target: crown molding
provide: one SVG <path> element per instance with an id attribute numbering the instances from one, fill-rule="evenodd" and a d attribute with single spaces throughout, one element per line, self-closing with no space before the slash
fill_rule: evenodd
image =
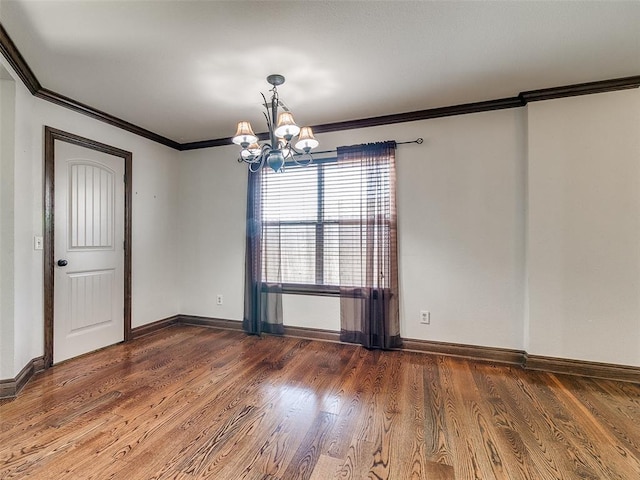
<path id="1" fill-rule="evenodd" d="M 521 92 L 518 97 L 525 103 L 575 96 L 593 94 L 628 89 L 636 88 L 640 87 L 640 75 L 615 79 L 577 84 L 529 91 Z"/>
<path id="2" fill-rule="evenodd" d="M 172 148 L 179 150 L 180 144 L 172 140 L 131 123 L 43 87 L 6 31 L 0 22 L 0 50 L 18 76 L 34 97 L 40 98 L 127 131 Z"/>
<path id="3" fill-rule="evenodd" d="M 0 24 L 0 50 L 11 66 L 31 93 L 31 94 L 35 95 L 42 87 L 23 57 L 1 23 Z"/>
<path id="4" fill-rule="evenodd" d="M 33 94 L 35 96 L 61 106 L 111 125 L 177 150 L 180 150 L 180 144 L 172 140 L 107 113 L 45 88 L 42 88 Z"/>
<path id="5" fill-rule="evenodd" d="M 519 107 L 525 105 L 519 97 L 506 98 L 423 110 L 347 121 L 316 125 L 311 126 L 315 134 L 326 133 L 401 123 L 458 115 Z M 181 150 L 188 150 L 228 145 L 232 143 L 231 137 L 181 144 Z M 257 136 L 262 140 L 268 138 L 268 133 L 261 133 Z"/>
<path id="6" fill-rule="evenodd" d="M 628 77 L 520 92 L 517 96 L 485 101 L 415 111 L 311 126 L 315 133 L 326 133 L 416 121 L 497 110 L 522 107 L 530 102 L 628 89 L 640 87 L 640 75 Z M 51 102 L 174 149 L 182 151 L 223 146 L 232 144 L 231 137 L 213 139 L 184 143 L 180 143 L 48 89 L 42 86 L 0 22 L 0 50 L 25 85 L 34 96 Z M 267 138 L 267 133 L 257 134 L 261 140 Z"/>

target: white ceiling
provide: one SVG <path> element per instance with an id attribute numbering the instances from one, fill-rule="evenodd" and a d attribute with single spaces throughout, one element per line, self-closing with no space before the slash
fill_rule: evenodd
<path id="1" fill-rule="evenodd" d="M 581 2 L 275 1 L 62 1 L 0 0 L 0 20 L 38 79 L 42 86 L 181 143 L 232 136 L 237 120 L 250 119 L 256 131 L 264 131 L 260 92 L 268 93 L 267 74 L 282 73 L 288 81 L 278 90 L 300 124 L 315 125 L 514 96 L 522 91 L 637 75 L 640 71 L 640 2 Z"/>

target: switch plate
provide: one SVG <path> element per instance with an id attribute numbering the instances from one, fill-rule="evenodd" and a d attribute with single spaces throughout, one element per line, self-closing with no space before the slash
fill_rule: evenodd
<path id="1" fill-rule="evenodd" d="M 423 324 L 430 324 L 430 312 L 425 310 L 421 310 L 420 313 L 420 323 Z"/>
<path id="2" fill-rule="evenodd" d="M 34 236 L 34 250 L 43 250 L 43 237 L 41 236 Z"/>
<path id="3" fill-rule="evenodd" d="M 223 296 L 222 294 L 218 294 L 216 297 L 216 304 L 218 305 L 222 305 L 223 303 Z"/>

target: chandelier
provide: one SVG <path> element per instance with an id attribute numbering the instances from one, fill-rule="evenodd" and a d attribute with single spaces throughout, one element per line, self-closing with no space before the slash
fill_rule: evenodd
<path id="1" fill-rule="evenodd" d="M 236 144 L 242 148 L 237 161 L 247 163 L 251 172 L 257 172 L 266 164 L 278 173 L 284 171 L 285 162 L 293 162 L 300 165 L 307 165 L 313 161 L 310 151 L 320 143 L 315 139 L 311 127 L 299 127 L 295 122 L 292 114 L 283 102 L 279 99 L 277 87 L 285 82 L 284 76 L 277 74 L 267 76 L 267 82 L 272 85 L 270 102 L 261 92 L 264 101 L 265 115 L 269 136 L 269 142 L 260 145 L 248 121 L 242 121 L 238 123 L 237 130 L 232 140 Z M 280 106 L 283 111 L 278 114 Z"/>

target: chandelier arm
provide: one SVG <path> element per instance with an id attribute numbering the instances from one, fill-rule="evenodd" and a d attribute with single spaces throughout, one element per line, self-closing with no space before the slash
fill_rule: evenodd
<path id="1" fill-rule="evenodd" d="M 294 162 L 298 165 L 302 166 L 306 166 L 312 163 L 313 163 L 313 157 L 310 151 L 306 153 L 300 153 L 296 155 L 292 155 L 292 158 Z M 305 156 L 309 158 L 306 161 L 302 160 Z"/>
<path id="2" fill-rule="evenodd" d="M 311 164 L 313 161 L 313 157 L 310 151 L 308 152 L 301 151 L 295 148 L 291 142 L 287 142 L 283 149 L 289 150 L 285 160 L 289 160 L 293 161 L 297 165 L 305 166 Z M 298 158 L 303 158 L 308 156 L 308 160 L 298 160 Z"/>
<path id="3" fill-rule="evenodd" d="M 264 103 L 263 103 L 265 110 L 263 113 L 264 116 L 266 121 L 268 130 L 269 130 L 270 134 L 273 129 L 273 124 L 269 115 L 268 116 L 269 111 L 268 104 L 265 96 L 261 91 L 261 95 L 263 99 Z"/>
<path id="4" fill-rule="evenodd" d="M 262 112 L 267 124 L 267 126 L 269 133 L 269 139 L 271 142 L 271 137 L 272 125 L 271 121 L 267 113 L 268 112 Z"/>
<path id="5" fill-rule="evenodd" d="M 251 161 L 247 162 L 249 164 L 248 166 L 251 173 L 255 173 L 261 169 L 265 164 L 271 150 L 271 147 L 267 144 L 262 145 L 262 150 L 260 154 Z"/>
<path id="6" fill-rule="evenodd" d="M 264 161 L 260 161 L 262 162 L 251 162 L 248 164 L 248 168 L 251 173 L 255 173 L 259 171 L 263 166 Z M 254 165 L 257 165 L 257 167 L 254 167 Z"/>
<path id="7" fill-rule="evenodd" d="M 285 157 L 285 161 L 290 160 L 288 159 L 294 160 L 294 154 L 295 156 L 294 150 L 290 142 L 286 142 L 285 144 L 281 146 L 281 150 L 286 151 L 287 153 Z"/>
<path id="8" fill-rule="evenodd" d="M 300 150 L 296 149 L 292 143 L 289 143 L 289 149 L 296 155 L 300 156 L 305 155 L 305 152 Z M 293 154 L 292 155 L 293 157 Z"/>

